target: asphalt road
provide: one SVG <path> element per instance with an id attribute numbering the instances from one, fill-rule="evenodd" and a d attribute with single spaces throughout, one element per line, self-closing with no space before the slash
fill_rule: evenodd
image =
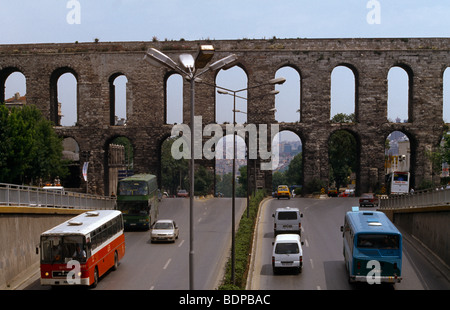
<path id="1" fill-rule="evenodd" d="M 150 231 L 131 231 L 125 233 L 126 253 L 117 270 L 109 272 L 101 278 L 95 290 L 189 290 L 189 198 L 167 198 L 162 201 L 159 210 L 159 219 L 174 219 L 180 229 L 180 234 L 175 243 L 150 243 Z M 222 277 L 225 265 L 230 253 L 231 237 L 231 198 L 195 200 L 194 207 L 194 273 L 194 290 L 211 290 L 216 289 Z M 246 206 L 246 199 L 236 199 L 236 226 Z M 30 290 L 43 290 L 51 288 L 41 286 L 38 279 L 25 289 Z"/>
<path id="2" fill-rule="evenodd" d="M 273 199 L 268 200 L 262 205 L 257 231 L 251 273 L 248 288 L 254 290 L 339 290 L 364 289 L 374 289 L 374 285 L 364 284 L 349 284 L 343 260 L 342 247 L 342 234 L 339 227 L 343 224 L 345 212 L 350 211 L 352 206 L 358 206 L 358 198 L 341 198 L 319 199 L 294 198 L 289 200 L 285 199 L 281 200 Z M 302 223 L 303 259 L 303 271 L 299 274 L 286 272 L 280 275 L 273 275 L 271 263 L 273 232 L 273 220 L 272 215 L 277 207 L 298 207 L 303 214 Z M 380 285 L 375 288 L 403 290 L 419 290 L 436 289 L 445 290 L 450 289 L 450 282 L 434 266 L 422 253 L 417 250 L 417 241 L 403 233 L 404 237 L 403 248 L 403 281 L 394 285 Z"/>

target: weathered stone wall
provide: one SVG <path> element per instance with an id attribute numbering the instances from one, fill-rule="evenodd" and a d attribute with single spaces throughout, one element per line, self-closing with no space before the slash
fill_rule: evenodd
<path id="1" fill-rule="evenodd" d="M 359 165 L 357 190 L 361 192 L 369 190 L 370 184 L 384 184 L 384 146 L 386 137 L 393 131 L 399 130 L 407 134 L 411 142 L 413 185 L 431 179 L 431 166 L 425 151 L 436 149 L 445 128 L 442 120 L 443 102 L 443 72 L 450 64 L 450 38 L 416 38 L 412 39 L 307 39 L 239 40 L 204 42 L 197 41 L 163 42 L 133 42 L 6 45 L 0 45 L 0 100 L 4 99 L 4 81 L 11 72 L 20 71 L 25 75 L 27 84 L 27 101 L 38 106 L 49 119 L 56 119 L 54 82 L 61 73 L 73 72 L 78 81 L 78 123 L 72 127 L 56 127 L 59 134 L 65 137 L 72 137 L 79 143 L 80 151 L 91 151 L 90 166 L 90 191 L 104 192 L 108 185 L 104 182 L 107 169 L 107 146 L 116 136 L 125 136 L 133 142 L 136 172 L 150 171 L 159 175 L 160 145 L 170 134 L 172 126 L 165 124 L 165 81 L 170 74 L 166 69 L 154 68 L 142 60 L 145 52 L 150 46 L 160 50 L 174 59 L 181 53 L 195 53 L 199 44 L 213 44 L 216 50 L 215 61 L 234 52 L 239 58 L 239 65 L 247 74 L 249 87 L 263 83 L 273 78 L 280 67 L 289 66 L 297 69 L 301 77 L 301 123 L 280 123 L 280 130 L 289 129 L 298 134 L 303 142 L 305 184 L 317 177 L 327 182 L 329 170 L 327 146 L 330 135 L 337 130 L 347 130 L 354 135 L 358 143 L 360 161 Z M 345 65 L 354 71 L 356 84 L 356 99 L 355 110 L 357 122 L 353 124 L 330 124 L 331 71 L 338 65 Z M 409 123 L 388 123 L 387 118 L 387 79 L 389 68 L 401 65 L 410 75 Z M 126 126 L 110 126 L 109 77 L 119 73 L 125 74 L 128 80 L 128 113 Z M 262 92 L 274 89 L 269 86 L 248 91 L 248 123 L 261 124 L 274 123 L 274 96 L 256 98 Z M 201 84 L 196 84 L 196 115 L 202 115 L 204 125 L 215 121 L 214 88 Z M 189 84 L 184 85 L 184 120 L 189 120 Z M 202 76 L 203 81 L 214 83 L 217 72 L 210 72 Z M 271 188 L 270 171 L 263 176 L 267 190 Z"/>

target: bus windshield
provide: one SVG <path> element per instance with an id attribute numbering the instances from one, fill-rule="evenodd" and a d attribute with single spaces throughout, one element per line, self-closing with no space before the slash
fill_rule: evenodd
<path id="1" fill-rule="evenodd" d="M 137 195 L 148 195 L 148 186 L 146 182 L 138 181 L 124 181 L 119 183 L 118 195 L 132 196 Z"/>
<path id="2" fill-rule="evenodd" d="M 399 249 L 399 236 L 390 234 L 359 234 L 357 237 L 357 248 L 382 249 Z"/>
<path id="3" fill-rule="evenodd" d="M 66 263 L 73 259 L 77 260 L 81 262 L 85 262 L 87 257 L 86 252 L 86 245 L 84 236 L 76 235 L 70 235 L 66 236 L 41 236 L 41 263 Z"/>
<path id="4" fill-rule="evenodd" d="M 393 181 L 400 182 L 407 182 L 408 180 L 408 174 L 400 173 L 395 173 L 393 179 L 395 180 Z"/>

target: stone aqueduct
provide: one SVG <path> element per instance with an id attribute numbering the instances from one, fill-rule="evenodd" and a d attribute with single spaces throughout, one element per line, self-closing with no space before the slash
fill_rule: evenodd
<path id="1" fill-rule="evenodd" d="M 275 77 L 276 71 L 285 65 L 295 68 L 301 76 L 301 122 L 279 123 L 280 129 L 293 131 L 301 138 L 303 149 L 304 179 L 306 183 L 316 178 L 328 181 L 329 168 L 327 147 L 329 138 L 336 130 L 346 130 L 356 137 L 359 162 L 357 174 L 357 190 L 364 193 L 377 183 L 384 184 L 384 156 L 385 140 L 390 133 L 397 130 L 406 134 L 411 141 L 411 168 L 413 185 L 432 178 L 431 164 L 425 153 L 436 149 L 447 127 L 443 120 L 443 72 L 450 64 L 450 38 L 370 39 L 277 39 L 267 40 L 132 42 L 0 45 L 0 101 L 4 100 L 4 82 L 11 73 L 18 71 L 26 77 L 27 102 L 35 105 L 51 120 L 57 124 L 57 106 L 56 82 L 63 73 L 72 72 L 77 81 L 77 125 L 69 127 L 55 126 L 56 130 L 61 136 L 74 138 L 78 143 L 81 151 L 91 151 L 89 171 L 90 175 L 89 190 L 107 194 L 108 182 L 108 146 L 113 139 L 120 136 L 128 137 L 134 148 L 134 172 L 150 172 L 160 174 L 160 151 L 162 142 L 170 135 L 172 126 L 165 122 L 165 95 L 166 81 L 172 72 L 162 68 L 155 68 L 142 60 L 147 48 L 153 47 L 162 51 L 174 59 L 181 53 L 195 53 L 199 44 L 213 44 L 216 51 L 213 61 L 234 53 L 239 57 L 239 65 L 247 75 L 249 87 L 263 83 Z M 355 75 L 355 123 L 337 124 L 330 122 L 330 107 L 331 73 L 334 68 L 341 65 L 349 67 Z M 405 123 L 392 123 L 387 120 L 387 72 L 394 66 L 405 68 L 409 78 L 409 120 Z M 248 90 L 248 108 L 247 123 L 270 124 L 276 122 L 273 109 L 275 102 L 274 96 L 258 97 L 264 89 Z M 127 79 L 127 126 L 115 126 L 112 121 L 113 115 L 110 92 L 112 78 L 124 74 Z M 204 125 L 215 122 L 215 89 L 203 84 L 196 84 L 196 115 L 201 115 Z M 257 184 L 271 190 L 271 171 L 264 172 L 251 169 L 250 174 L 257 174 Z M 185 84 L 183 95 L 183 120 L 189 120 L 189 86 Z M 209 72 L 201 77 L 205 82 L 214 83 L 218 72 Z M 202 164 L 214 167 L 213 161 L 203 160 Z M 267 86 L 267 91 L 273 90 L 273 86 Z"/>

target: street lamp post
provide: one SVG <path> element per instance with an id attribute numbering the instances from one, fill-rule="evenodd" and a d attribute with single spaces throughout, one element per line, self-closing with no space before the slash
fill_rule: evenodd
<path id="1" fill-rule="evenodd" d="M 184 68 L 181 67 L 174 61 L 166 55 L 153 48 L 149 49 L 143 59 L 147 61 L 152 65 L 158 67 L 165 67 L 174 70 L 179 73 L 190 82 L 191 102 L 190 115 L 191 137 L 190 146 L 191 150 L 190 167 L 190 195 L 189 218 L 189 229 L 190 235 L 189 244 L 189 289 L 194 290 L 194 270 L 193 266 L 194 252 L 194 232 L 193 228 L 194 224 L 193 214 L 194 194 L 194 133 L 195 94 L 195 82 L 198 77 L 209 71 L 214 71 L 233 66 L 237 60 L 237 56 L 233 54 L 223 58 L 209 65 L 206 69 L 203 69 L 209 63 L 214 54 L 214 49 L 212 45 L 201 45 L 195 60 L 191 54 L 180 54 L 179 61 Z M 199 68 L 204 70 L 198 71 Z"/>
<path id="2" fill-rule="evenodd" d="M 233 137 L 232 141 L 233 146 L 232 179 L 232 219 L 231 230 L 232 234 L 231 257 L 231 278 L 232 284 L 235 284 L 235 195 L 235 174 L 236 176 L 235 167 L 236 152 L 235 137 L 235 131 L 233 131 Z M 247 113 L 236 109 L 236 97 L 247 100 L 248 99 L 237 95 L 238 91 L 239 92 L 245 91 L 249 89 L 260 87 L 267 85 L 283 84 L 287 80 L 284 78 L 277 78 L 271 80 L 267 83 L 262 84 L 258 85 L 235 91 L 231 90 L 215 85 L 215 87 L 219 88 L 218 93 L 233 96 L 233 126 L 235 126 L 236 122 L 235 118 L 236 112 Z M 279 92 L 274 90 L 269 93 L 275 95 Z M 248 199 L 247 200 L 247 213 L 249 209 L 249 203 Z M 247 177 L 247 184 L 248 182 L 248 175 Z M 247 198 L 249 194 L 247 191 Z"/>

